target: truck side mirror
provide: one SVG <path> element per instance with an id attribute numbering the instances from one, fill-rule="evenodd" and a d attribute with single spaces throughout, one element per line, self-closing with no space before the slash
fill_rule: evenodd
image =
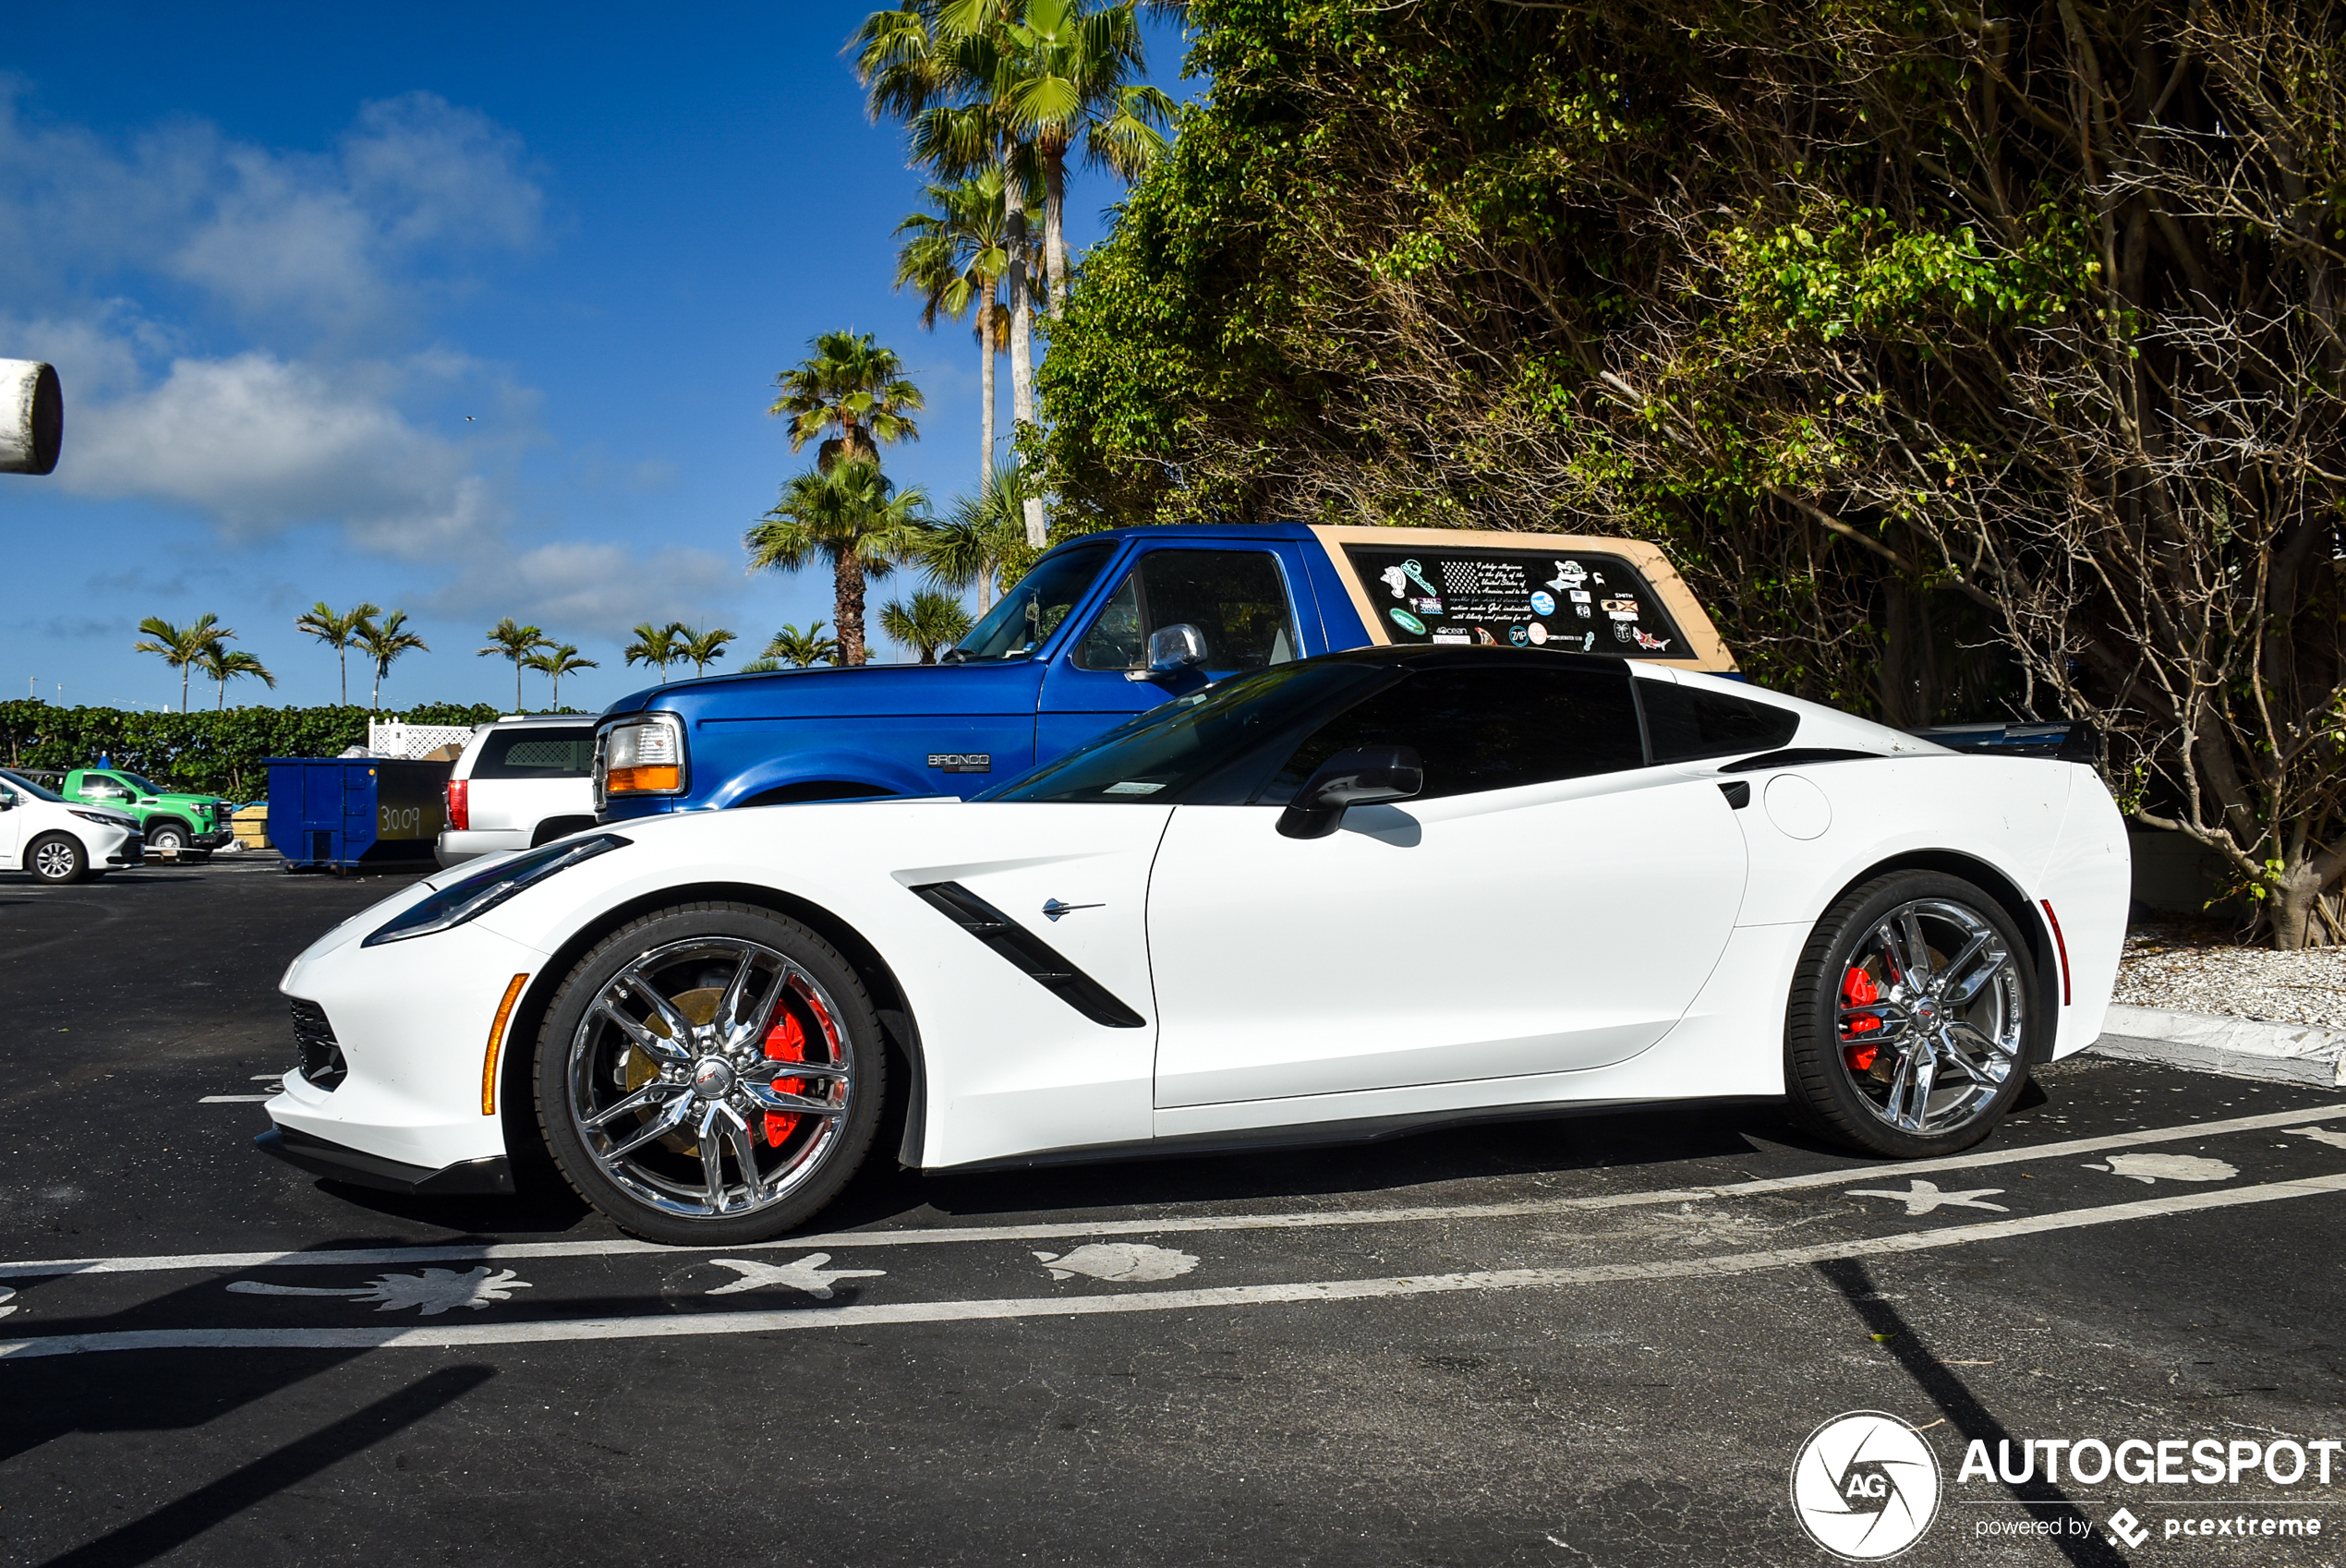
<path id="1" fill-rule="evenodd" d="M 1186 669 L 1203 666 L 1208 656 L 1207 645 L 1202 633 L 1192 624 L 1182 622 L 1161 627 L 1151 634 L 1148 645 L 1148 677 L 1171 674 Z"/>
<path id="2" fill-rule="evenodd" d="M 1277 831 L 1285 837 L 1313 839 L 1335 833 L 1348 807 L 1411 798 L 1422 791 L 1424 778 L 1421 756 L 1412 747 L 1395 745 L 1348 748 L 1328 759 L 1299 790 L 1278 819 Z"/>

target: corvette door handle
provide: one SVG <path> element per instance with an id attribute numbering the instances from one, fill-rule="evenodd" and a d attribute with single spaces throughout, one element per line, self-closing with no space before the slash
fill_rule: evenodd
<path id="1" fill-rule="evenodd" d="M 1105 907 L 1103 903 L 1071 904 L 1066 903 L 1055 898 L 1046 900 L 1041 907 L 1041 911 L 1046 918 L 1055 923 L 1066 913 L 1080 910 Z"/>

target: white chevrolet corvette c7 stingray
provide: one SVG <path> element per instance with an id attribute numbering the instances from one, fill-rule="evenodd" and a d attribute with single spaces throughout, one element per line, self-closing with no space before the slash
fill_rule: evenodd
<path id="1" fill-rule="evenodd" d="M 544 1150 L 583 1196 L 631 1231 L 664 1241 L 729 1245 L 784 1233 L 823 1207 L 865 1159 L 888 1101 L 901 1101 L 903 1163 L 932 1169 L 1373 1136 L 1446 1122 L 1625 1104 L 1780 1096 L 1810 1131 L 1881 1156 L 1943 1155 L 1988 1136 L 2038 1064 L 2080 1049 L 2099 1032 L 2122 945 L 2130 866 L 2122 819 L 2092 768 L 2050 759 L 1962 754 L 1832 710 L 1712 677 L 1544 650 L 1410 647 L 1338 653 L 1221 681 L 977 799 L 793 804 L 638 820 L 425 880 L 335 928 L 286 971 L 302 1062 L 271 1103 L 263 1147 L 315 1173 L 424 1193 L 511 1191 L 514 1155 Z"/>

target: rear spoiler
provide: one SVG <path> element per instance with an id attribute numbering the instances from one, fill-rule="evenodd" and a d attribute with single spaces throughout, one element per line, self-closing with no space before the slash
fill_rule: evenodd
<path id="1" fill-rule="evenodd" d="M 1906 732 L 1953 750 L 1979 754 L 2034 757 L 2092 764 L 2100 761 L 2100 739 L 2090 721 L 2074 719 L 2044 723 L 1981 723 L 1913 730 Z"/>

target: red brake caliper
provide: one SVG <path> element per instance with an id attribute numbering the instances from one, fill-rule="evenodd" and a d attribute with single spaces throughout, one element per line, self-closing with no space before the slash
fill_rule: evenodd
<path id="1" fill-rule="evenodd" d="M 769 1059 L 784 1062 L 805 1062 L 805 1036 L 799 1020 L 783 1007 L 779 1006 L 764 1039 L 764 1055 Z M 799 1122 L 799 1114 L 768 1112 L 764 1117 L 764 1135 L 770 1147 L 780 1147 Z M 805 1093 L 805 1080 L 794 1078 L 783 1078 L 773 1080 L 773 1088 L 780 1092 L 800 1094 Z"/>
<path id="2" fill-rule="evenodd" d="M 1852 1043 L 1855 1037 L 1881 1029 L 1881 1020 L 1873 1015 L 1859 1015 L 1847 1019 L 1843 1028 L 1844 1059 L 1852 1071 L 1863 1073 L 1870 1070 L 1878 1055 L 1879 1045 L 1872 1042 Z M 1842 989 L 1843 1003 L 1847 1007 L 1867 1007 L 1880 1001 L 1880 990 L 1863 968 L 1852 967 L 1846 972 Z"/>

